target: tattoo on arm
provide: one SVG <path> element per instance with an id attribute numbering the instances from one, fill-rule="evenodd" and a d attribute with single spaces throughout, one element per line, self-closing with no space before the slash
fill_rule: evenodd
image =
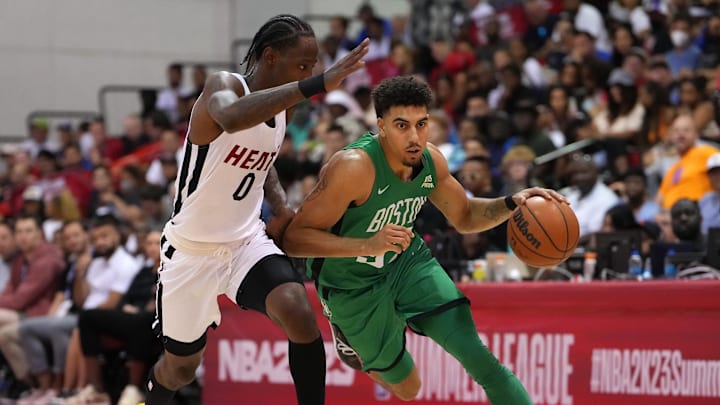
<path id="1" fill-rule="evenodd" d="M 287 206 L 287 198 L 285 192 L 280 183 L 277 172 L 274 166 L 271 166 L 268 172 L 264 186 L 265 199 L 269 205 L 272 213 L 275 214 L 279 212 L 283 208 Z"/>
<path id="2" fill-rule="evenodd" d="M 215 110 L 214 117 L 219 123 L 223 124 L 225 130 L 235 130 L 249 128 L 269 120 L 282 111 L 294 105 L 304 99 L 295 81 L 284 85 L 251 93 L 242 97 L 234 103 L 223 108 L 211 107 Z"/>
<path id="3" fill-rule="evenodd" d="M 327 188 L 328 184 L 327 178 L 325 176 L 321 176 L 321 177 L 318 183 L 312 191 L 306 198 L 305 201 L 311 201 L 315 199 Z"/>
<path id="4" fill-rule="evenodd" d="M 497 220 L 504 216 L 506 216 L 509 212 L 506 206 L 503 197 L 498 199 L 494 199 L 488 202 L 483 212 L 484 217 L 490 220 Z"/>

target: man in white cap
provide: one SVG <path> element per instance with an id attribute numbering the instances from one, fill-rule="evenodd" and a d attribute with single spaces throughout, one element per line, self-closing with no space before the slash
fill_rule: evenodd
<path id="1" fill-rule="evenodd" d="M 709 228 L 720 227 L 720 153 L 716 153 L 707 159 L 707 173 L 713 190 L 708 192 L 700 199 L 699 203 L 702 219 L 702 233 L 707 235 Z"/>
<path id="2" fill-rule="evenodd" d="M 348 135 L 349 141 L 353 141 L 361 136 L 367 129 L 362 124 L 360 120 L 363 115 L 363 110 L 351 94 L 339 89 L 328 92 L 325 97 L 324 101 L 331 118 L 332 122 L 342 127 Z"/>

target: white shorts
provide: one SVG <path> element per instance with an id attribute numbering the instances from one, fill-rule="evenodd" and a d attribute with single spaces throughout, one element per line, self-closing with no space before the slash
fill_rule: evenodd
<path id="1" fill-rule="evenodd" d="M 186 241 L 181 242 L 169 236 L 166 228 L 161 249 L 161 261 L 157 299 L 157 318 L 166 346 L 168 338 L 181 344 L 199 344 L 202 348 L 208 326 L 220 324 L 221 315 L 217 300 L 219 295 L 224 294 L 236 303 L 236 294 L 243 280 L 256 263 L 269 255 L 283 255 L 283 253 L 266 234 L 264 229 L 243 241 L 227 244 L 190 244 Z M 204 251 L 192 250 L 195 245 L 200 245 Z"/>

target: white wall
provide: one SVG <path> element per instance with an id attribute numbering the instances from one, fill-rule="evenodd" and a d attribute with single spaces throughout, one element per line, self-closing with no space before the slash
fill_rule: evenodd
<path id="1" fill-rule="evenodd" d="M 109 84 L 123 84 L 161 86 L 165 83 L 165 66 L 172 61 L 230 61 L 230 43 L 236 38 L 250 38 L 264 21 L 277 13 L 308 14 L 342 14 L 353 17 L 361 1 L 356 0 L 17 0 L 0 0 L 0 137 L 25 135 L 25 117 L 33 110 L 98 110 L 97 93 L 101 86 Z M 408 0 L 376 0 L 370 2 L 382 16 L 407 13 Z M 315 20 L 314 25 L 319 36 L 327 33 L 327 25 Z M 111 130 L 119 127 L 118 117 L 109 117 Z M 129 103 L 134 108 L 135 96 Z M 119 102 L 127 109 L 127 103 Z"/>
<path id="2" fill-rule="evenodd" d="M 230 43 L 233 38 L 251 36 L 262 21 L 279 12 L 305 13 L 304 1 L 263 0 L 61 0 L 0 0 L 0 135 L 25 135 L 25 118 L 30 111 L 46 109 L 81 110 L 98 110 L 97 93 L 102 84 L 164 85 L 166 64 L 176 60 L 229 60 Z"/>

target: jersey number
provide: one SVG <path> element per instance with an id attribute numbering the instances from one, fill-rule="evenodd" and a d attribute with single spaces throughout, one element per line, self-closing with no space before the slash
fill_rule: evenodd
<path id="1" fill-rule="evenodd" d="M 384 264 L 384 256 L 358 256 L 356 259 L 357 262 L 370 265 L 371 266 L 379 269 L 383 268 Z"/>
<path id="2" fill-rule="evenodd" d="M 242 180 L 237 188 L 234 193 L 232 198 L 236 201 L 239 201 L 245 198 L 248 194 L 254 182 L 255 178 L 255 173 L 248 173 Z"/>

